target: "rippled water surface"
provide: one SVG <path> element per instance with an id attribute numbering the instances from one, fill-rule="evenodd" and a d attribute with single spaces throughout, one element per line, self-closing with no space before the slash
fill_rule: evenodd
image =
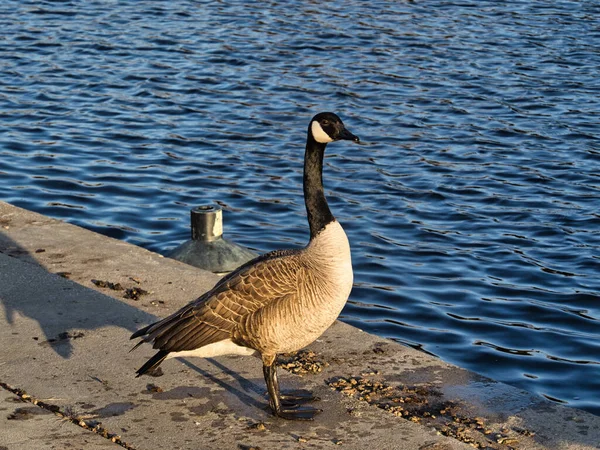
<path id="1" fill-rule="evenodd" d="M 350 130 L 362 137 L 364 144 L 336 143 L 329 146 L 324 178 L 333 213 L 347 229 L 353 249 L 356 285 L 342 318 L 349 323 L 546 397 L 600 414 L 600 24 L 600 6 L 594 1 L 379 1 L 285 2 L 25 1 L 0 2 L 0 199 L 161 252 L 188 238 L 188 211 L 191 206 L 218 201 L 225 209 L 226 232 L 229 238 L 260 251 L 305 244 L 308 232 L 302 197 L 302 162 L 306 126 L 311 115 L 324 109 L 338 112 Z"/>

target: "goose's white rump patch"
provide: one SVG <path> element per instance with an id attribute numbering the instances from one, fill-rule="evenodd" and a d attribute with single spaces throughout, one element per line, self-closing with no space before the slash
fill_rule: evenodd
<path id="1" fill-rule="evenodd" d="M 192 350 L 188 350 L 177 352 L 171 352 L 166 358 L 183 357 L 200 357 L 207 358 L 225 355 L 240 355 L 247 356 L 257 354 L 256 350 L 234 344 L 230 339 L 226 339 Z"/>
<path id="2" fill-rule="evenodd" d="M 311 125 L 311 131 L 314 138 L 317 142 L 322 143 L 328 143 L 333 141 L 333 140 L 322 128 L 319 122 L 317 121 L 313 121 Z"/>

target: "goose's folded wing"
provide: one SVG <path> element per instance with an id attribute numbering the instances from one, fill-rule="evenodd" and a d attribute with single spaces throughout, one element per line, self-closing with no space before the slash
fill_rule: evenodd
<path id="1" fill-rule="evenodd" d="M 296 251 L 279 251 L 264 255 L 244 265 L 221 280 L 213 289 L 170 316 L 135 333 L 132 337 L 142 337 L 145 342 L 152 342 L 154 348 L 172 352 L 196 349 L 206 345 L 233 337 L 239 327 L 250 314 L 273 303 L 296 296 L 298 291 L 298 278 L 302 270 Z"/>

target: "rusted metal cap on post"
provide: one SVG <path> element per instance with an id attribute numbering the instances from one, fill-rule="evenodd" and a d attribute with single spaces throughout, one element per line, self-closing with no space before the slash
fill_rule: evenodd
<path id="1" fill-rule="evenodd" d="M 203 205 L 191 209 L 191 236 L 192 240 L 205 241 L 213 241 L 221 238 L 223 234 L 223 227 L 222 210 L 220 206 Z"/>

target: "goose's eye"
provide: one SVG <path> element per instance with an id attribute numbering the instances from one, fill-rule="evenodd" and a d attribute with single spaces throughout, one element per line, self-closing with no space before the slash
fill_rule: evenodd
<path id="1" fill-rule="evenodd" d="M 329 120 L 324 119 L 321 121 L 321 125 L 324 126 L 328 126 L 330 124 Z"/>

